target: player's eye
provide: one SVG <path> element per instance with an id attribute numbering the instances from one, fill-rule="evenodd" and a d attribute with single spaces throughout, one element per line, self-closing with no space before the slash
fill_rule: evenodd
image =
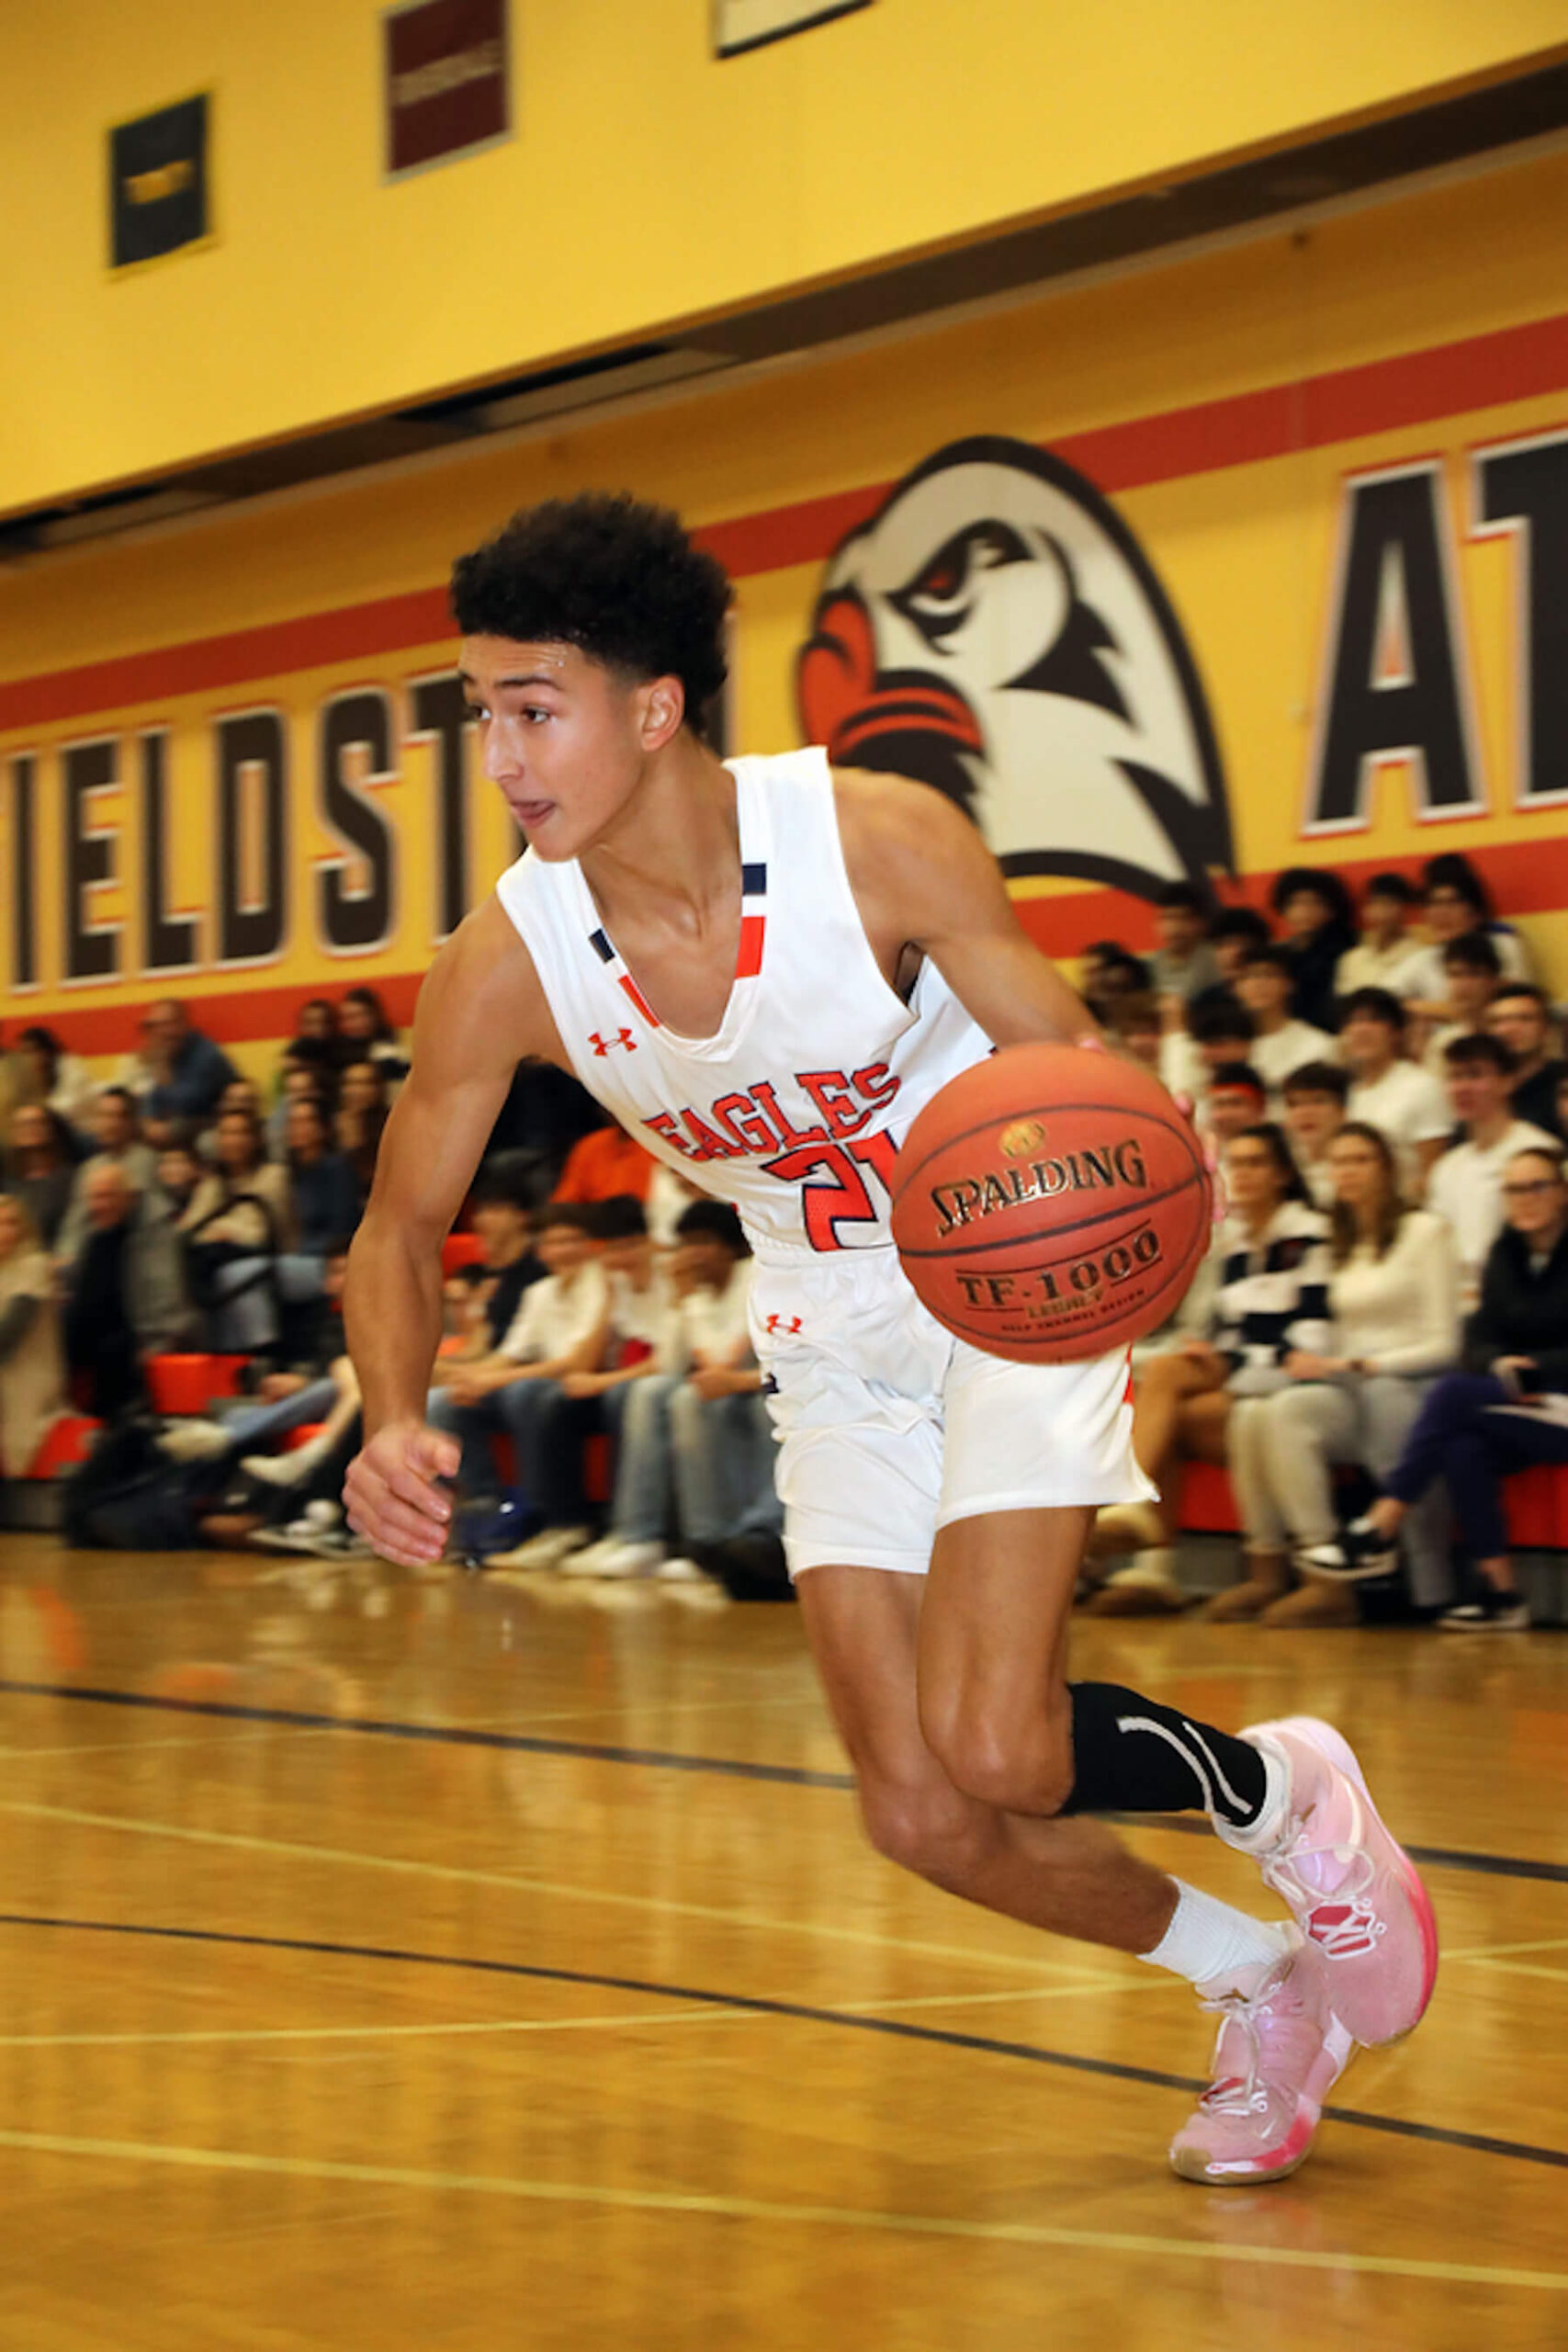
<path id="1" fill-rule="evenodd" d="M 524 706 L 522 714 L 525 718 L 530 722 L 547 719 L 554 715 L 548 709 L 538 706 Z"/>
<path id="2" fill-rule="evenodd" d="M 481 703 L 466 697 L 464 703 L 465 717 L 469 719 L 482 721 L 488 719 L 491 715 L 487 707 Z"/>

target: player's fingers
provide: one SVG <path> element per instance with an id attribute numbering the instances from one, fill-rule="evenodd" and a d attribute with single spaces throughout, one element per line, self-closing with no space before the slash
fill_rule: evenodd
<path id="1" fill-rule="evenodd" d="M 383 1474 L 387 1492 L 395 1500 L 432 1521 L 443 1523 L 450 1517 L 450 1500 L 432 1482 L 405 1462 Z"/>
<path id="2" fill-rule="evenodd" d="M 456 1438 L 436 1430 L 426 1430 L 410 1446 L 410 1459 L 427 1478 L 456 1478 L 461 1462 L 461 1445 Z"/>
<path id="3" fill-rule="evenodd" d="M 349 1524 L 370 1542 L 377 1550 L 392 1557 L 414 1563 L 439 1558 L 445 1545 L 446 1529 L 427 1517 L 387 1498 L 373 1506 L 355 1505 L 349 1511 Z"/>

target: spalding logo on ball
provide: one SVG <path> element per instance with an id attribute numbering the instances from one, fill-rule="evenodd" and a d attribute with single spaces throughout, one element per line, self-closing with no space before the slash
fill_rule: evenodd
<path id="1" fill-rule="evenodd" d="M 943 1088 L 916 1118 L 896 1164 L 892 1230 L 906 1272 L 927 1308 L 950 1330 L 989 1353 L 1024 1362 L 1073 1362 L 1132 1342 L 1166 1320 L 1181 1298 L 1208 1243 L 1212 1189 L 1197 1138 L 1158 1080 L 1139 1065 L 1062 1045 L 1010 1047 L 979 1063 Z"/>

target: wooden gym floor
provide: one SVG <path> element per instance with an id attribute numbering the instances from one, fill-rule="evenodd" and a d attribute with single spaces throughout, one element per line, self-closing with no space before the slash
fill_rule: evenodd
<path id="1" fill-rule="evenodd" d="M 1472 1640 L 1390 1631 L 1294 1635 L 1168 1623 L 1082 1627 L 1077 1670 L 1148 1688 L 1226 1724 L 1309 1707 L 1349 1731 L 1387 1812 L 1426 1860 L 1446 1946 L 1427 2023 L 1404 2046 L 1356 2063 L 1306 2170 L 1275 2188 L 1224 2195 L 1176 2183 L 1163 2152 L 1208 2055 L 1209 2024 L 1173 1979 L 967 1910 L 881 1863 L 863 1845 L 794 1612 L 649 1589 L 443 1579 L 215 1555 L 69 1555 L 46 1535 L 0 1538 L 0 1696 L 3 1700 L 0 2346 L 6 2352 L 232 2352 L 601 2347 L 979 2352 L 1526 2347 L 1568 2345 L 1568 1645 L 1556 1633 Z M 1252 1902 L 1250 1870 L 1207 1838 L 1170 1826 L 1133 1832 L 1143 1849 L 1204 1885 Z"/>

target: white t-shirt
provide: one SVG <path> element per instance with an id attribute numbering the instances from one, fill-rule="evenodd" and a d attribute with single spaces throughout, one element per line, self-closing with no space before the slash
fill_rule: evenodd
<path id="1" fill-rule="evenodd" d="M 724 1291 L 694 1290 L 680 1302 L 681 1330 L 691 1359 L 705 1367 L 737 1366 L 751 1362 L 752 1354 L 748 1312 L 753 1269 L 751 1260 L 738 1261 Z"/>
<path id="2" fill-rule="evenodd" d="M 615 1354 L 612 1362 L 618 1362 L 629 1343 L 640 1352 L 646 1348 L 660 1373 L 678 1370 L 682 1351 L 679 1306 L 665 1266 L 656 1263 L 648 1285 L 639 1291 L 626 1273 L 610 1276 L 609 1295 L 610 1326 Z"/>
<path id="3" fill-rule="evenodd" d="M 1347 1102 L 1347 1117 L 1377 1126 L 1394 1148 L 1402 1186 L 1407 1193 L 1413 1192 L 1420 1172 L 1416 1145 L 1449 1136 L 1456 1123 L 1444 1087 L 1430 1072 L 1407 1060 L 1394 1060 L 1378 1080 L 1352 1081 Z"/>
<path id="4" fill-rule="evenodd" d="M 1335 994 L 1341 998 L 1365 987 L 1377 987 L 1397 993 L 1396 978 L 1416 951 L 1408 936 L 1403 936 L 1389 948 L 1379 948 L 1365 941 L 1346 951 L 1337 961 L 1335 973 Z"/>
<path id="5" fill-rule="evenodd" d="M 515 1363 L 547 1363 L 566 1355 L 586 1340 L 606 1315 L 607 1295 L 604 1275 L 599 1267 L 590 1262 L 579 1268 L 568 1287 L 560 1276 L 547 1276 L 528 1286 L 497 1352 Z"/>
<path id="6" fill-rule="evenodd" d="M 1442 947 L 1432 945 L 1414 949 L 1387 984 L 1399 997 L 1425 1001 L 1446 1001 L 1450 990 Z M 1483 933 L 1497 953 L 1503 979 L 1531 979 L 1532 972 L 1529 952 L 1520 935 L 1506 926 L 1487 927 Z"/>
<path id="7" fill-rule="evenodd" d="M 1457 1362 L 1460 1340 L 1459 1272 L 1453 1232 L 1443 1218 L 1428 1211 L 1412 1210 L 1404 1216 L 1391 1250 L 1378 1258 L 1368 1245 L 1359 1245 L 1329 1276 L 1329 1297 L 1335 1337 L 1331 1352 L 1366 1363 L 1372 1371 L 1411 1374 L 1436 1372 Z"/>
<path id="8" fill-rule="evenodd" d="M 1561 1148 L 1554 1139 L 1529 1123 L 1515 1121 L 1490 1148 L 1467 1142 L 1451 1148 L 1435 1162 L 1429 1182 L 1428 1206 L 1448 1219 L 1454 1232 L 1462 1278 L 1462 1301 L 1467 1308 L 1474 1304 L 1484 1261 L 1504 1222 L 1501 1191 L 1504 1171 L 1510 1158 L 1522 1150 L 1545 1148 L 1555 1159 Z"/>
<path id="9" fill-rule="evenodd" d="M 1339 1058 L 1337 1041 L 1331 1034 L 1292 1017 L 1273 1035 L 1255 1036 L 1246 1058 L 1263 1079 L 1272 1100 L 1277 1101 L 1286 1079 L 1298 1068 L 1312 1061 L 1337 1062 Z"/>

